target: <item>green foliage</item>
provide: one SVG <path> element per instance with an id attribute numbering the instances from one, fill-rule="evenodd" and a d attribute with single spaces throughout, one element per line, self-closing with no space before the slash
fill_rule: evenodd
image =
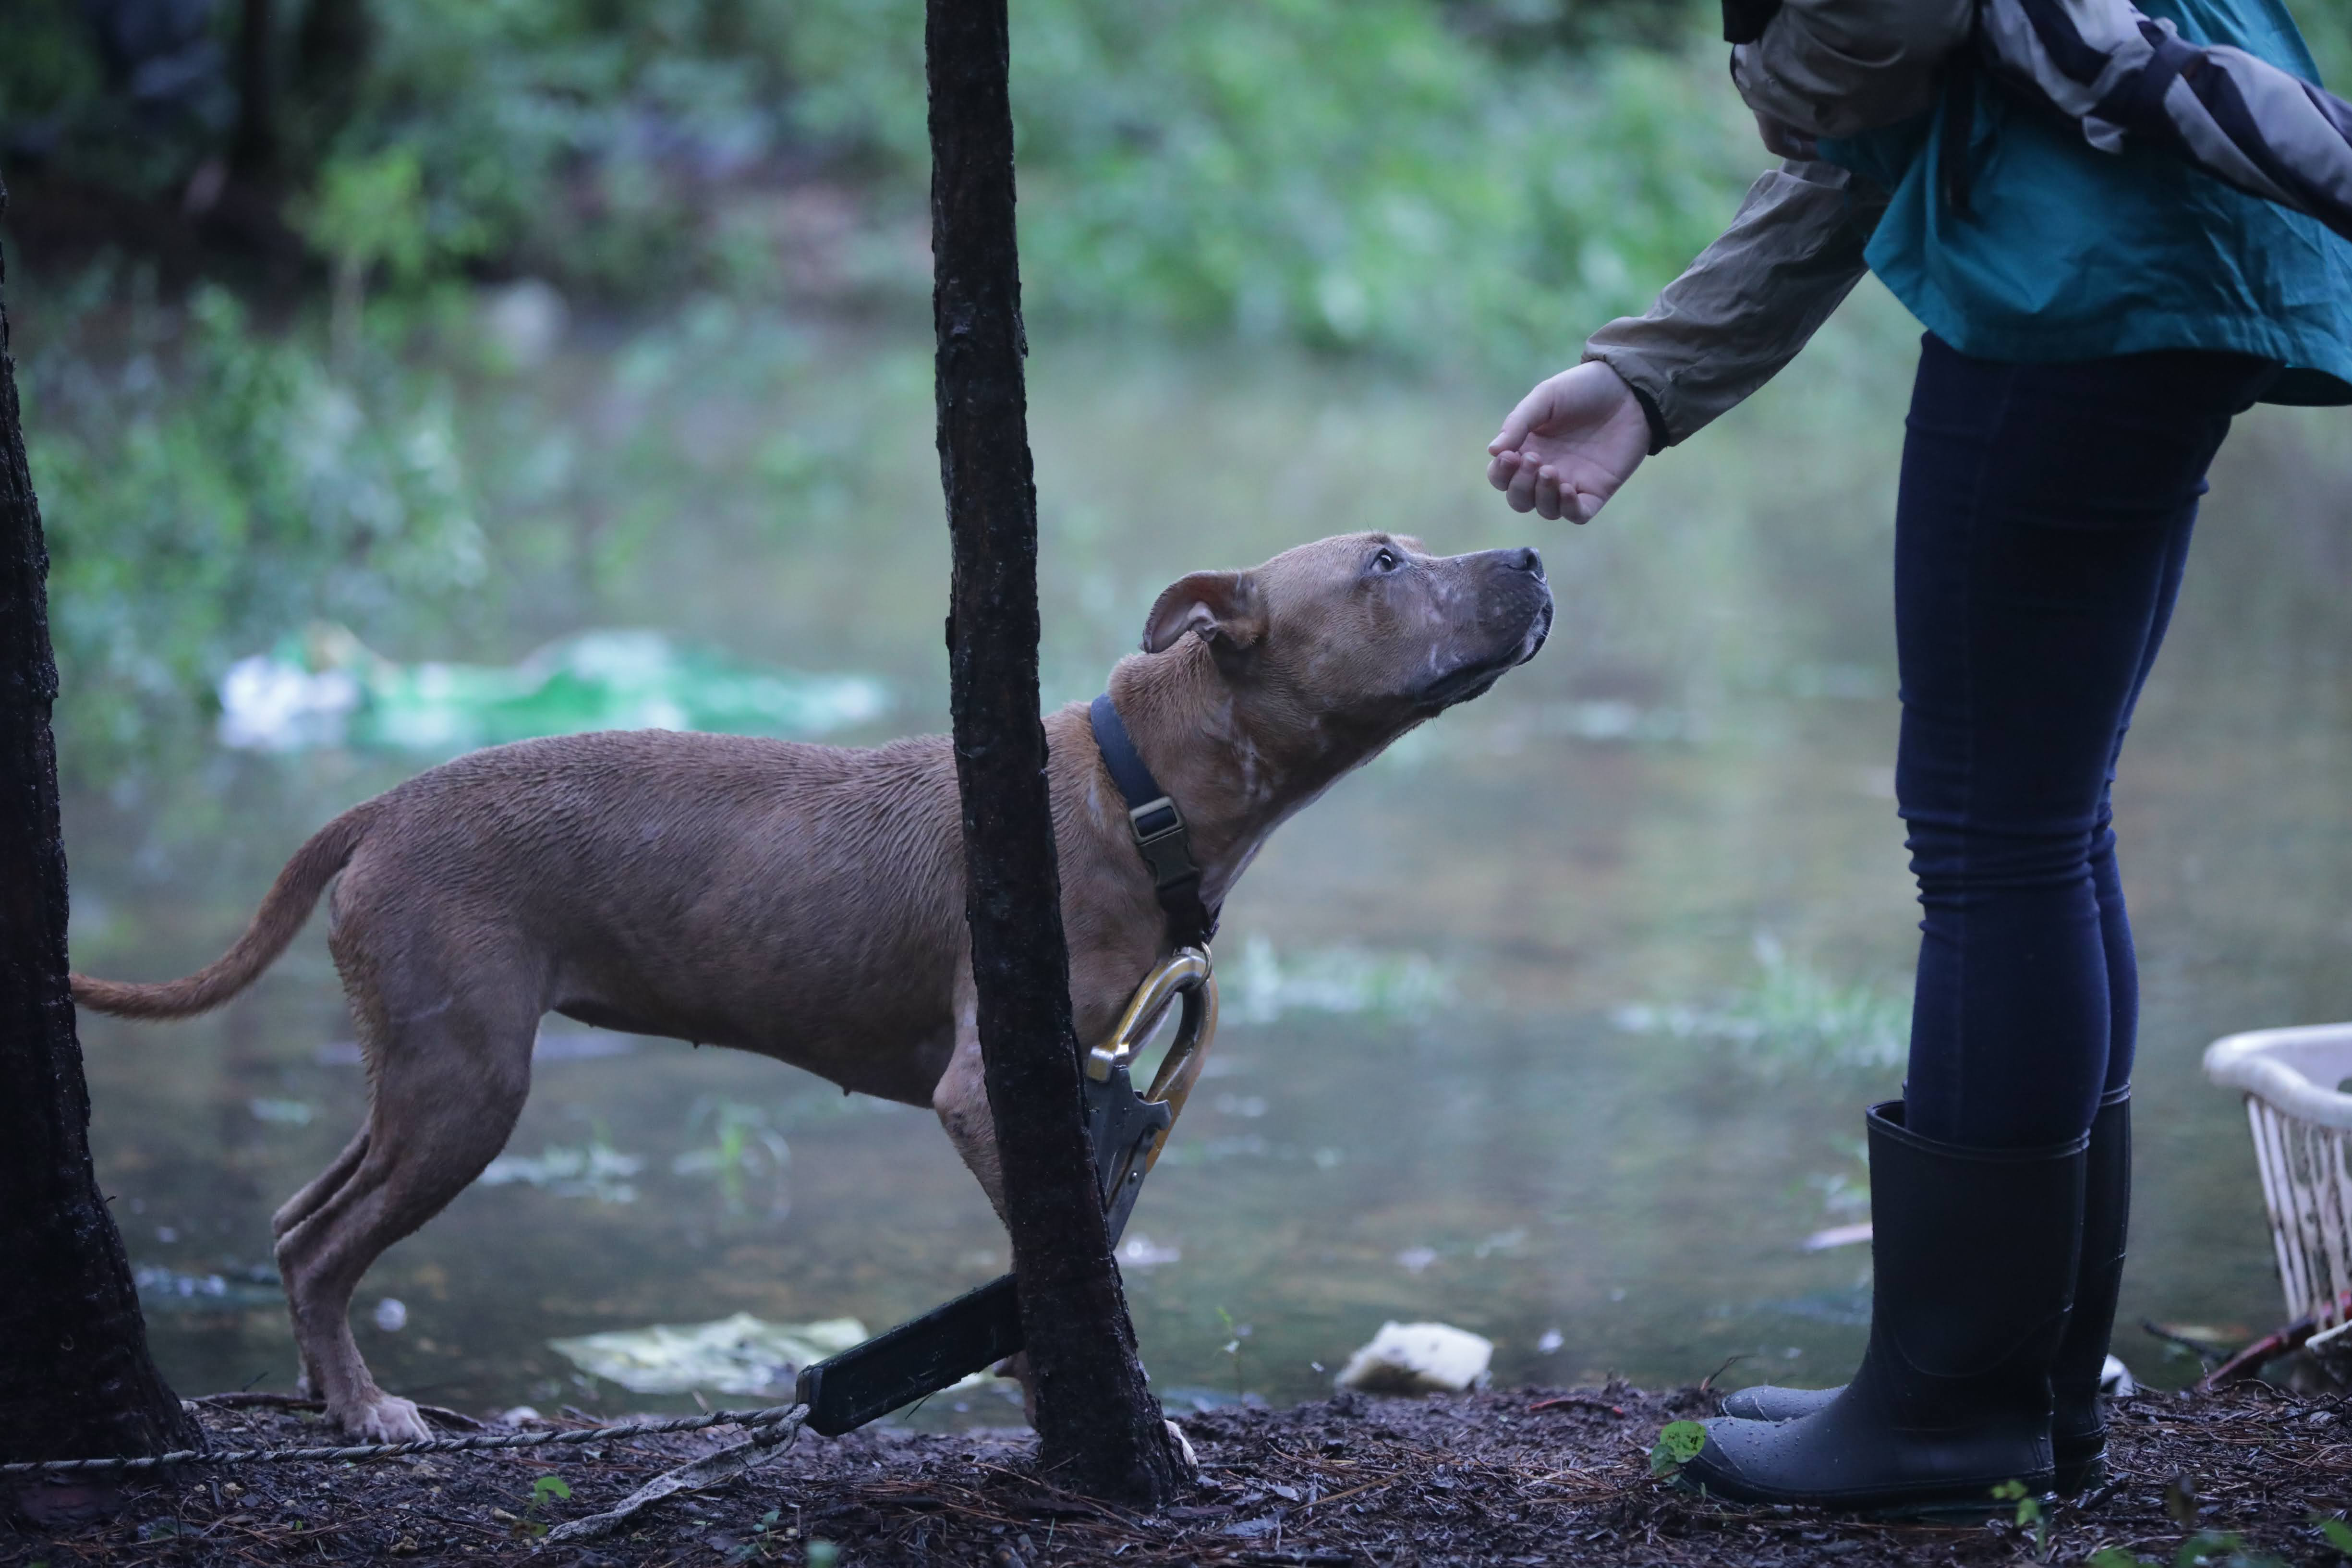
<path id="1" fill-rule="evenodd" d="M 1721 228 L 1743 179 L 1762 165 L 1711 43 L 1670 55 L 1618 47 L 1573 62 L 1550 54 L 1515 67 L 1445 27 L 1442 13 L 1418 0 L 1291 0 L 1259 5 L 1168 0 L 1110 8 L 1068 0 L 1025 0 L 1014 7 L 1013 89 L 1022 159 L 1024 270 L 1032 313 L 1497 362 L 1519 370 L 1646 298 Z M 804 130 L 870 148 L 908 184 L 927 163 L 919 85 L 919 5 L 810 6 L 793 38 L 809 89 L 796 105 Z"/>
<path id="2" fill-rule="evenodd" d="M 1244 1342 L 1253 1334 L 1253 1325 L 1238 1324 L 1226 1309 L 1221 1305 L 1216 1310 L 1219 1320 L 1229 1337 L 1221 1352 L 1232 1359 L 1235 1382 L 1236 1399 L 1245 1404 L 1248 1399 L 1244 1363 Z"/>
<path id="3" fill-rule="evenodd" d="M 2310 1522 L 2339 1553 L 2352 1557 L 2352 1526 L 2340 1517 L 2316 1513 L 2313 1513 Z"/>
<path id="4" fill-rule="evenodd" d="M 770 1188 L 768 1215 L 779 1219 L 791 1209 L 785 1180 L 790 1168 L 791 1153 L 788 1142 L 762 1108 L 746 1102 L 704 1098 L 697 1101 L 689 1119 L 689 1128 L 709 1126 L 710 1142 L 677 1155 L 672 1166 L 676 1174 L 710 1177 L 716 1181 L 726 1212 L 737 1215 L 746 1211 L 745 1192 L 751 1177 L 765 1175 Z"/>
<path id="5" fill-rule="evenodd" d="M 12 0 L 6 20 L 8 47 L 0 52 L 0 123 L 44 120 L 96 97 L 100 88 L 100 69 L 77 0 Z"/>
<path id="6" fill-rule="evenodd" d="M 2280 1558 L 2246 1547 L 2240 1536 L 2230 1532 L 2199 1531 L 2183 1542 L 2172 1559 L 2170 1568 L 2288 1568 Z M 2144 1558 L 2126 1549 L 2110 1547 L 2099 1551 L 2090 1558 L 2091 1568 L 2167 1568 L 2162 1559 Z"/>
<path id="7" fill-rule="evenodd" d="M 1516 374 L 1556 362 L 1597 322 L 1641 303 L 1720 229 L 1744 182 L 1764 165 L 1703 16 L 1676 0 L 1637 0 L 1643 37 L 1685 40 L 1664 50 L 1593 39 L 1549 5 L 1396 0 L 1017 1 L 1012 33 L 1026 294 L 1034 319 L 1105 322 L 1501 365 Z M 364 7 L 366 43 L 327 63 L 289 50 L 288 164 L 310 191 L 289 212 L 344 280 L 378 268 L 397 286 L 474 255 L 597 292 L 641 294 L 713 285 L 767 293 L 813 268 L 826 289 L 919 298 L 927 284 L 920 237 L 929 170 L 919 0 L 675 0 L 623 7 L 593 0 L 382 0 Z M 9 118 L 47 102 L 98 114 L 107 102 L 70 33 L 49 26 L 0 68 Z M 155 158 L 183 179 L 226 132 L 189 125 Z M 334 99 L 332 115 L 298 110 L 321 96 Z"/>
<path id="8" fill-rule="evenodd" d="M 419 276 L 434 248 L 425 218 L 422 164 L 413 147 L 394 147 L 373 155 L 330 161 L 320 171 L 315 194 L 295 215 L 309 240 L 341 267 L 364 270 L 382 266 L 404 282 Z"/>
<path id="9" fill-rule="evenodd" d="M 538 1477 L 531 1486 L 530 1505 L 533 1509 L 541 1508 L 551 1500 L 570 1500 L 572 1489 L 562 1476 L 551 1473 Z"/>
<path id="10" fill-rule="evenodd" d="M 1665 1425 L 1659 1432 L 1649 1455 L 1649 1464 L 1653 1476 L 1663 1478 L 1677 1471 L 1699 1455 L 1706 1441 L 1706 1428 L 1701 1423 L 1689 1420 L 1677 1420 Z"/>
<path id="11" fill-rule="evenodd" d="M 92 353 L 110 282 L 101 274 L 68 300 L 22 369 L 29 455 L 51 552 L 51 634 L 74 710 L 68 768 L 110 771 L 155 752 L 159 738 L 187 730 L 230 660 L 318 617 L 381 631 L 468 597 L 484 576 L 484 550 L 446 395 L 431 383 L 390 371 L 354 382 L 334 379 L 299 342 L 257 335 L 235 298 L 215 287 L 197 289 L 184 315 L 133 302 L 121 340 Z"/>
<path id="12" fill-rule="evenodd" d="M 2021 1481 L 2011 1479 L 1994 1487 L 1992 1493 L 1994 1500 L 2014 1503 L 2014 1523 L 2021 1530 L 2030 1531 L 2034 1539 L 2037 1557 L 2047 1559 L 2049 1541 L 2049 1524 L 2039 1496 L 2031 1491 Z"/>
<path id="13" fill-rule="evenodd" d="M 1626 1032 L 1730 1041 L 1742 1063 L 1769 1079 L 1799 1070 L 1821 1073 L 1883 1070 L 1901 1063 L 1910 1030 L 1909 998 L 1886 994 L 1868 984 L 1849 985 L 1789 953 L 1769 934 L 1759 934 L 1753 949 L 1762 974 L 1717 1008 L 1639 1004 L 1618 1009 L 1612 1021 Z"/>

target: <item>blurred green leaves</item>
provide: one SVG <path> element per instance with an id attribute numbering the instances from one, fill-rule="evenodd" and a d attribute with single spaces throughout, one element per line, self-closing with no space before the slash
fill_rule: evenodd
<path id="1" fill-rule="evenodd" d="M 1013 46 L 1026 296 L 1032 317 L 1482 364 L 1517 374 L 1558 363 L 1601 320 L 1640 305 L 1720 228 L 1746 180 L 1763 166 L 1700 10 L 1642 0 L 1640 36 L 1668 45 L 1589 42 L 1610 32 L 1564 21 L 1611 5 L 1445 5 L 1434 0 L 1014 0 Z M 344 350 L 362 287 L 404 289 L 466 260 L 552 279 L 572 293 L 642 300 L 697 288 L 868 305 L 925 295 L 926 139 L 921 0 L 307 0 L 281 25 L 287 216 L 332 270 Z M 39 114 L 94 123 L 108 99 L 61 20 L 0 71 L 0 130 Z M 177 122 L 183 182 L 226 132 Z"/>
<path id="2" fill-rule="evenodd" d="M 1071 0 L 1015 0 L 1013 95 L 1020 142 L 1025 304 L 1034 316 L 1297 341 L 1523 369 L 1556 361 L 1602 319 L 1640 306 L 1722 227 L 1746 178 L 1766 163 L 1721 78 L 1720 49 L 1700 35 L 1677 53 L 1614 46 L 1575 59 L 1549 51 L 1514 64 L 1447 26 L 1442 11 L 1420 0 L 1280 0 L 1260 5 L 1153 0 L 1108 8 Z M 917 0 L 881 4 L 804 6 L 792 37 L 805 89 L 793 100 L 800 130 L 864 149 L 910 192 L 925 170 Z"/>
<path id="3" fill-rule="evenodd" d="M 102 272 L 88 279 L 21 370 L 29 453 L 50 545 L 53 641 L 77 706 L 70 763 L 108 769 L 152 751 L 153 731 L 186 729 L 192 694 L 209 691 L 230 659 L 316 617 L 373 628 L 461 596 L 482 580 L 484 552 L 446 397 L 427 382 L 393 373 L 347 381 L 331 376 L 302 342 L 252 332 L 244 308 L 224 289 L 199 288 L 183 313 L 136 304 L 113 326 L 130 341 L 99 358 L 75 323 L 110 300 L 111 282 Z"/>

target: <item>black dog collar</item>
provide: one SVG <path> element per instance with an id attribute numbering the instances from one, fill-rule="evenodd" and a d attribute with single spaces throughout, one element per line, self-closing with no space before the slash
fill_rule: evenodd
<path id="1" fill-rule="evenodd" d="M 1172 947 L 1205 947 L 1217 927 L 1218 911 L 1206 907 L 1201 896 L 1202 874 L 1192 854 L 1187 826 L 1172 798 L 1160 787 L 1133 742 L 1108 692 L 1094 699 L 1089 710 L 1092 731 L 1100 753 L 1126 803 L 1130 826 L 1138 848 L 1153 873 L 1157 898 L 1163 910 Z"/>

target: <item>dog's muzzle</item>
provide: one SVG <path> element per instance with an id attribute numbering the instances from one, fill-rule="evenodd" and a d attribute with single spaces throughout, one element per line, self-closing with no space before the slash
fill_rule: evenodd
<path id="1" fill-rule="evenodd" d="M 1496 627 L 1490 650 L 1466 658 L 1454 669 L 1433 680 L 1418 694 L 1418 703 L 1433 710 L 1458 704 L 1483 695 L 1507 671 L 1533 658 L 1545 644 L 1554 620 L 1554 604 L 1538 554 L 1533 549 L 1487 552 L 1480 558 L 1495 579 L 1482 595 L 1483 624 Z"/>

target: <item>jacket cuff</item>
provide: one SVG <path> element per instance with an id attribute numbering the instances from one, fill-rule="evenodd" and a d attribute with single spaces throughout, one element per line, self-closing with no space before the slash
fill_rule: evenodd
<path id="1" fill-rule="evenodd" d="M 1625 384 L 1643 414 L 1650 433 L 1649 456 L 1655 456 L 1684 437 L 1671 430 L 1658 393 L 1653 386 L 1663 388 L 1667 382 L 1637 353 L 1623 348 L 1596 347 L 1589 342 L 1582 355 L 1582 363 L 1601 363 L 1609 365 Z"/>

